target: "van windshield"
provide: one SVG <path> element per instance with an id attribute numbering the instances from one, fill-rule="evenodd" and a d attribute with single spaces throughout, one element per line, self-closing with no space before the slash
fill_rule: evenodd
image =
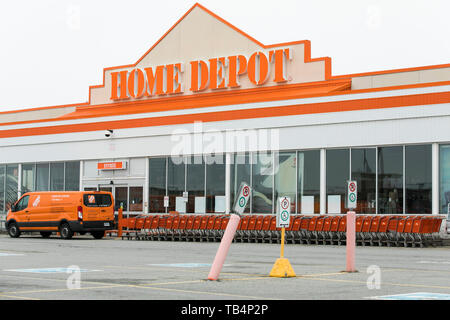
<path id="1" fill-rule="evenodd" d="M 111 196 L 107 194 L 84 194 L 83 199 L 84 205 L 88 207 L 108 207 L 112 205 L 112 203 Z"/>

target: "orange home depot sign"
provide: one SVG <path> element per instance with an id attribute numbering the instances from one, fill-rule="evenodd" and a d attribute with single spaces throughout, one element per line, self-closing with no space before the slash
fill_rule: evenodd
<path id="1" fill-rule="evenodd" d="M 98 170 L 117 170 L 126 169 L 126 162 L 122 161 L 120 162 L 99 162 L 97 166 Z"/>
<path id="2" fill-rule="evenodd" d="M 198 92 L 208 89 L 215 90 L 229 88 L 240 88 L 240 77 L 247 77 L 250 82 L 256 86 L 260 86 L 270 81 L 277 84 L 288 82 L 287 65 L 291 58 L 290 49 L 279 49 L 270 51 L 266 54 L 260 51 L 254 53 L 248 58 L 243 55 L 238 55 L 209 59 L 208 61 L 198 60 L 189 62 L 190 74 L 190 84 L 189 91 Z M 140 69 L 125 70 L 111 73 L 111 100 L 120 100 L 132 98 L 138 99 L 145 97 L 183 93 L 184 89 L 183 76 L 185 67 L 183 63 L 176 63 Z M 268 79 L 272 73 L 274 77 Z"/>

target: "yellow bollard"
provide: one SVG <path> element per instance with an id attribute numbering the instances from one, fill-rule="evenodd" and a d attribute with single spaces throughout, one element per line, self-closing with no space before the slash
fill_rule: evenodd
<path id="1" fill-rule="evenodd" d="M 276 260 L 276 261 L 270 273 L 270 277 L 296 277 L 296 275 L 288 259 L 284 257 L 284 252 L 285 232 L 285 228 L 283 227 L 281 231 L 281 243 L 280 258 Z"/>

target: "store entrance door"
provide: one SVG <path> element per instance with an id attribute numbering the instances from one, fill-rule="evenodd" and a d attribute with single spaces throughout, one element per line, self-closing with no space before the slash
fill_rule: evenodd
<path id="1" fill-rule="evenodd" d="M 111 192 L 114 197 L 114 210 L 117 212 L 122 206 L 124 215 L 137 214 L 143 214 L 143 185 L 137 185 L 115 184 L 114 185 L 108 184 L 110 185 L 100 185 L 99 188 L 100 191 L 104 191 Z"/>

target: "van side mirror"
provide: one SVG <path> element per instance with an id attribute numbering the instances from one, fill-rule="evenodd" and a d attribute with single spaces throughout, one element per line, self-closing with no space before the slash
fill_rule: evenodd
<path id="1" fill-rule="evenodd" d="M 12 204 L 11 208 L 11 212 L 15 212 L 16 210 L 16 204 Z"/>

